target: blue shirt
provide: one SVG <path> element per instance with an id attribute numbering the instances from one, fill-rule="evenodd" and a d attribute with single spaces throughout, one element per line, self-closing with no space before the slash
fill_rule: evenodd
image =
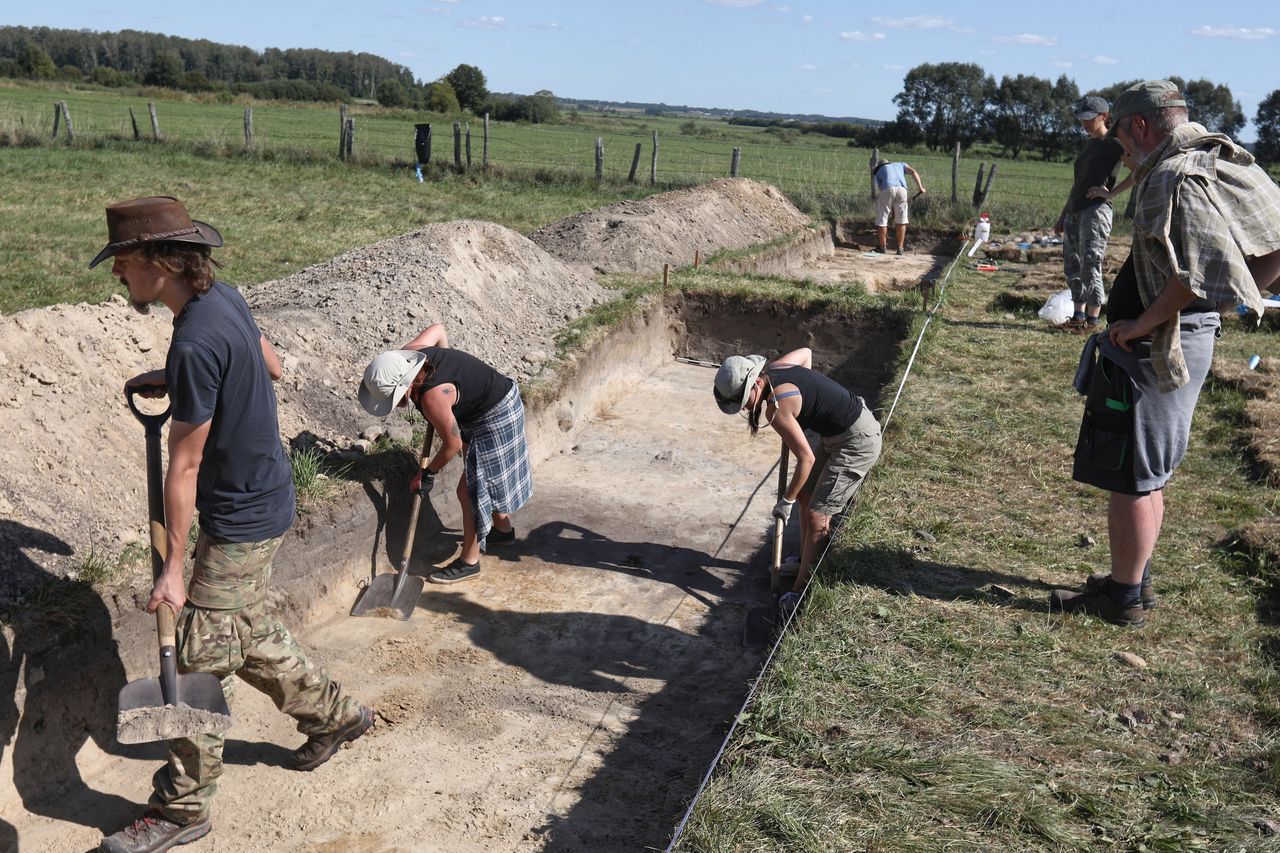
<path id="1" fill-rule="evenodd" d="M 894 162 L 886 165 L 877 170 L 874 175 L 875 187 L 878 192 L 891 187 L 907 187 L 905 168 L 905 162 Z"/>
<path id="2" fill-rule="evenodd" d="M 197 478 L 196 506 L 202 530 L 216 538 L 236 542 L 257 542 L 281 536 L 293 522 L 295 500 L 291 467 L 280 440 L 275 395 L 260 344 L 261 334 L 241 294 L 226 284 L 215 282 L 207 293 L 193 297 L 175 318 L 173 336 L 166 363 L 166 380 L 174 420 L 194 425 L 211 423 Z"/>

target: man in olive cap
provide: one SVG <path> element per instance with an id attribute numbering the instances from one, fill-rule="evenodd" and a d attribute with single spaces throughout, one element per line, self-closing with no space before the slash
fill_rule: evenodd
<path id="1" fill-rule="evenodd" d="M 1220 334 L 1219 305 L 1240 304 L 1253 316 L 1261 315 L 1260 290 L 1274 288 L 1280 275 L 1280 190 L 1247 152 L 1229 138 L 1188 120 L 1186 101 L 1173 83 L 1161 80 L 1138 83 L 1121 94 L 1114 105 L 1109 135 L 1119 140 L 1137 166 L 1131 259 L 1117 276 L 1108 305 L 1108 330 L 1089 338 L 1075 385 L 1087 400 L 1075 456 L 1073 478 L 1109 491 L 1110 573 L 1090 576 L 1083 591 L 1053 590 L 1050 610 L 1097 615 L 1115 624 L 1138 627 L 1156 601 L 1150 579 L 1150 561 L 1164 518 L 1163 489 L 1186 451 L 1195 404 L 1212 361 L 1215 338 Z"/>
<path id="2" fill-rule="evenodd" d="M 373 724 L 372 712 L 353 699 L 301 650 L 286 628 L 267 611 L 265 600 L 272 561 L 296 512 L 291 470 L 280 441 L 273 381 L 281 376 L 280 362 L 237 290 L 215 279 L 210 248 L 223 245 L 221 235 L 211 226 L 191 219 L 180 200 L 150 196 L 107 207 L 109 242 L 89 266 L 113 257 L 112 273 L 127 288 L 129 300 L 140 312 L 159 301 L 172 311 L 174 329 L 165 367 L 136 376 L 127 383 L 144 396 L 170 398 L 169 465 L 163 488 L 168 552 L 146 608 L 170 607 L 176 615 L 178 671 L 214 673 L 229 690 L 233 674 L 270 696 L 279 708 L 294 717 L 309 740 L 292 755 L 292 768 L 309 771 L 328 760 L 343 743 L 360 736 Z M 193 841 L 211 831 L 209 809 L 222 769 L 223 734 L 168 740 L 168 760 L 153 776 L 152 811 L 103 841 L 100 849 L 114 853 L 150 853 Z M 190 584 L 183 583 L 188 531 L 198 508 L 200 528 Z"/>

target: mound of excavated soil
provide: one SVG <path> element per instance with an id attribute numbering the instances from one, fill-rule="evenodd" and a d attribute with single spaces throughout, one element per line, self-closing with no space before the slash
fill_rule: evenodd
<path id="1" fill-rule="evenodd" d="M 443 321 L 453 343 L 523 380 L 536 373 L 553 349 L 554 334 L 605 294 L 602 289 L 519 234 L 489 222 L 465 221 L 435 225 L 354 251 L 281 280 L 242 289 L 260 325 L 280 354 L 286 374 L 278 387 L 282 437 L 289 440 L 305 430 L 344 446 L 374 422 L 355 401 L 356 386 L 368 361 L 379 350 L 400 346 L 431 322 Z M 32 564 L 63 576 L 93 550 L 108 559 L 130 542 L 141 542 L 146 525 L 144 432 L 123 404 L 122 389 L 127 377 L 163 365 L 172 318 L 161 306 L 143 318 L 118 297 L 102 305 L 53 306 L 0 317 L 0 503 L 0 604 L 40 579 Z"/>
<path id="2" fill-rule="evenodd" d="M 775 187 L 745 179 L 723 179 L 698 188 L 665 193 L 638 200 L 624 202 L 575 215 L 537 230 L 529 237 L 549 253 L 572 265 L 601 272 L 658 273 L 666 262 L 677 268 L 692 265 L 696 249 L 705 258 L 719 251 L 744 248 L 790 234 L 807 225 L 809 220 Z"/>

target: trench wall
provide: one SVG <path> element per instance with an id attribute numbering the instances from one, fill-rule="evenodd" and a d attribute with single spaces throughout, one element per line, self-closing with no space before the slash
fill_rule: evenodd
<path id="1" fill-rule="evenodd" d="M 721 270 L 751 275 L 787 275 L 798 269 L 803 269 L 818 259 L 836 253 L 831 226 L 826 223 L 802 230 L 780 244 L 763 249 L 746 256 L 715 263 L 713 267 Z"/>

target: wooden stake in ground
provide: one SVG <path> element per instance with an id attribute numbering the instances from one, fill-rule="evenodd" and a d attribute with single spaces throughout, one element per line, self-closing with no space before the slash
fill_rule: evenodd
<path id="1" fill-rule="evenodd" d="M 960 155 L 960 144 L 958 140 L 954 147 L 952 167 L 951 201 L 954 205 L 958 199 L 958 175 Z"/>
<path id="2" fill-rule="evenodd" d="M 346 139 L 347 125 L 347 108 L 345 104 L 340 106 L 340 126 L 338 156 L 340 160 L 345 160 L 347 149 Z"/>
<path id="3" fill-rule="evenodd" d="M 642 143 L 636 143 L 633 159 L 628 177 L 628 183 L 635 184 L 636 175 L 642 150 Z"/>
<path id="4" fill-rule="evenodd" d="M 137 121 L 132 107 L 129 107 L 128 110 L 132 127 L 134 140 L 139 142 L 140 138 L 140 133 Z"/>
<path id="5" fill-rule="evenodd" d="M 656 185 L 657 177 L 658 154 L 659 144 L 658 131 L 653 131 L 652 136 L 652 148 L 651 175 L 650 185 Z"/>
<path id="6" fill-rule="evenodd" d="M 244 113 L 244 129 L 245 147 L 250 149 L 253 145 L 253 128 L 252 107 L 246 107 Z"/>
<path id="7" fill-rule="evenodd" d="M 153 141 L 159 142 L 161 137 L 157 111 L 154 102 L 148 102 L 148 108 L 153 134 Z"/>
<path id="8" fill-rule="evenodd" d="M 977 208 L 980 204 L 981 192 L 985 168 L 985 163 L 980 163 L 976 178 L 975 184 L 972 195 L 972 204 Z"/>
<path id="9" fill-rule="evenodd" d="M 469 123 L 467 123 L 464 128 L 465 138 L 465 152 L 466 166 L 467 170 L 470 170 L 472 164 L 471 141 L 471 136 L 469 127 Z"/>
<path id="10" fill-rule="evenodd" d="M 994 161 L 990 167 L 982 194 L 975 206 L 980 209 L 985 207 L 987 198 L 990 191 L 996 170 L 997 165 Z"/>
<path id="11" fill-rule="evenodd" d="M 663 263 L 663 291 L 666 292 L 669 286 L 669 281 L 670 263 Z"/>
<path id="12" fill-rule="evenodd" d="M 741 147 L 734 147 L 732 152 L 730 176 L 736 179 L 739 175 L 739 171 L 741 154 Z"/>
<path id="13" fill-rule="evenodd" d="M 482 169 L 487 171 L 489 164 L 489 113 L 485 112 L 483 120 L 482 166 Z"/>
<path id="14" fill-rule="evenodd" d="M 453 122 L 454 149 L 454 164 L 456 170 L 462 171 L 462 143 L 461 122 Z"/>
<path id="15" fill-rule="evenodd" d="M 51 136 L 51 138 L 56 139 L 60 128 L 61 116 L 61 102 L 55 101 L 53 104 L 53 126 Z"/>
<path id="16" fill-rule="evenodd" d="M 68 106 L 66 101 L 60 101 L 61 107 L 68 142 L 74 141 L 74 136 L 71 118 L 69 112 Z"/>
<path id="17" fill-rule="evenodd" d="M 597 137 L 595 143 L 595 178 L 598 183 L 603 180 L 603 170 L 604 148 L 602 137 Z"/>
<path id="18" fill-rule="evenodd" d="M 355 132 L 355 124 L 353 116 L 346 119 L 346 131 L 344 136 L 345 142 L 345 159 L 350 160 L 353 153 L 353 143 Z"/>

